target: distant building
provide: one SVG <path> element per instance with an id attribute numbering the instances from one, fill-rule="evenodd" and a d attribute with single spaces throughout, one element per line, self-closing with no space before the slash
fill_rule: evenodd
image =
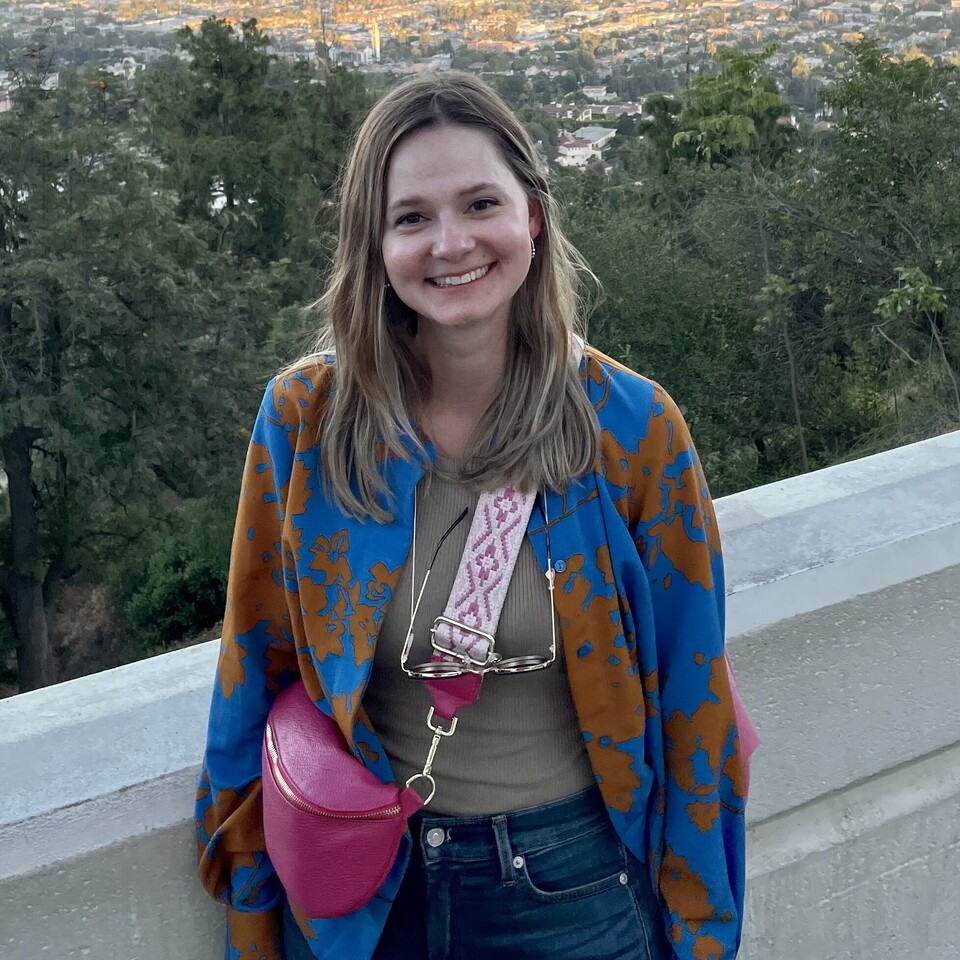
<path id="1" fill-rule="evenodd" d="M 561 134 L 557 146 L 557 162 L 559 166 L 568 167 L 585 168 L 591 163 L 601 160 L 601 152 L 587 140 L 566 134 Z"/>
<path id="2" fill-rule="evenodd" d="M 340 66 L 356 68 L 370 64 L 374 59 L 373 47 L 368 46 L 363 49 L 349 49 L 339 46 L 332 46 L 329 52 L 331 62 Z"/>
<path id="3" fill-rule="evenodd" d="M 592 118 L 592 109 L 588 106 L 582 107 L 572 104 L 567 104 L 563 103 L 559 104 L 545 104 L 541 109 L 545 112 L 558 119 L 567 119 L 582 123 L 589 122 Z"/>
<path id="4" fill-rule="evenodd" d="M 616 94 L 608 93 L 606 86 L 583 86 L 582 91 L 585 98 L 592 101 L 603 102 L 614 99 Z"/>
<path id="5" fill-rule="evenodd" d="M 447 70 L 451 69 L 451 56 L 448 54 L 439 54 L 426 58 L 422 58 L 414 64 L 411 72 L 416 73 L 427 73 Z"/>
<path id="6" fill-rule="evenodd" d="M 644 98 L 641 98 L 639 101 L 616 104 L 591 104 L 590 107 L 593 117 L 602 116 L 616 117 L 627 116 L 636 116 L 642 113 Z"/>
<path id="7" fill-rule="evenodd" d="M 470 40 L 467 44 L 468 49 L 475 51 L 482 51 L 490 53 L 498 53 L 505 54 L 514 52 L 515 48 L 514 42 L 508 41 Z"/>
<path id="8" fill-rule="evenodd" d="M 580 128 L 574 132 L 573 136 L 586 141 L 599 152 L 616 136 L 616 130 L 598 126 L 586 126 Z"/>

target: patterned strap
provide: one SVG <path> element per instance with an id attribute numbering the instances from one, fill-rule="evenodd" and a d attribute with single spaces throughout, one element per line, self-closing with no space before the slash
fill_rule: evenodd
<path id="1" fill-rule="evenodd" d="M 494 637 L 535 498 L 535 493 L 524 494 L 509 485 L 494 491 L 481 494 L 444 616 Z M 482 678 L 481 673 L 465 673 L 458 677 L 429 679 L 425 682 L 431 694 L 435 714 L 445 720 L 451 720 L 462 706 L 471 705 L 478 699 Z M 444 622 L 437 625 L 437 637 L 447 648 L 485 663 L 490 652 L 491 642 L 471 631 L 465 631 Z M 578 367 L 585 351 L 585 340 L 574 334 L 570 336 L 570 359 Z M 458 661 L 457 657 L 435 653 L 432 661 Z"/>
<path id="2" fill-rule="evenodd" d="M 535 493 L 523 493 L 509 486 L 480 495 L 454 584 L 443 617 L 470 628 L 465 630 L 445 622 L 437 624 L 436 638 L 460 657 L 437 653 L 432 657 L 434 661 L 456 662 L 466 656 L 476 662 L 485 663 L 493 646 L 482 634 L 495 635 L 512 575 L 534 503 Z M 446 720 L 452 719 L 460 707 L 476 703 L 483 675 L 477 673 L 466 673 L 458 677 L 430 679 L 426 684 L 432 696 L 435 713 Z"/>

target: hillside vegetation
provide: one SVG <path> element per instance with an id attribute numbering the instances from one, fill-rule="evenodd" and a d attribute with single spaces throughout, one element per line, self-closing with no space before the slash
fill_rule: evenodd
<path id="1" fill-rule="evenodd" d="M 7 691 L 26 690 L 208 635 L 222 608 L 233 512 L 246 441 L 263 385 L 280 365 L 306 350 L 316 321 L 302 309 L 320 294 L 336 230 L 335 185 L 351 132 L 375 96 L 359 75 L 275 58 L 258 26 L 210 20 L 177 36 L 188 60 L 170 57 L 127 80 L 86 68 L 49 80 L 56 65 L 42 48 L 15 64 L 20 85 L 10 111 L 0 115 L 0 463 L 8 482 L 0 491 L 0 660 Z M 636 135 L 619 138 L 612 171 L 556 172 L 567 228 L 603 285 L 589 328 L 592 343 L 668 386 L 690 422 L 716 496 L 960 427 L 960 85 L 957 68 L 893 59 L 869 40 L 850 48 L 847 72 L 822 91 L 833 122 L 798 128 L 764 66 L 769 55 L 718 51 L 716 68 L 677 94 L 650 97 Z M 522 114 L 535 133 L 550 129 L 550 118 L 528 106 Z"/>

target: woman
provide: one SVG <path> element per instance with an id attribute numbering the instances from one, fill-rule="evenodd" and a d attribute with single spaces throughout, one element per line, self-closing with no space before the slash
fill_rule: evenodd
<path id="1" fill-rule="evenodd" d="M 359 960 L 525 958 L 612 960 L 733 960 L 739 943 L 743 895 L 744 779 L 723 645 L 723 574 L 715 515 L 682 415 L 662 389 L 579 342 L 578 256 L 563 236 L 541 163 L 527 134 L 500 99 L 476 78 L 451 72 L 414 79 L 391 90 L 365 118 L 346 171 L 334 273 L 323 303 L 328 325 L 319 352 L 277 378 L 267 389 L 248 454 L 232 555 L 228 605 L 197 809 L 202 881 L 228 908 L 228 957 Z M 300 677 L 312 699 L 359 744 L 366 764 L 386 782 L 420 771 L 431 736 L 423 722 L 431 694 L 400 665 L 411 618 L 416 661 L 429 657 L 428 632 L 448 596 L 469 525 L 452 523 L 479 495 L 507 483 L 538 493 L 495 637 L 500 657 L 532 656 L 544 670 L 485 678 L 478 702 L 461 711 L 458 735 L 441 745 L 434 767 L 437 795 L 418 816 L 378 897 L 345 918 L 312 921 L 288 902 L 263 849 L 259 745 L 275 693 Z M 415 599 L 435 548 L 436 564 L 418 605 Z"/>

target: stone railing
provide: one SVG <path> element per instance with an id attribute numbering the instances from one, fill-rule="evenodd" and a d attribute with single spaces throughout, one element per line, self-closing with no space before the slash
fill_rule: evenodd
<path id="1" fill-rule="evenodd" d="M 943 960 L 960 954 L 960 652 L 960 433 L 956 433 L 726 498 L 718 503 L 728 569 L 728 639 L 741 687 L 763 737 L 752 778 L 744 960 Z M 195 879 L 191 809 L 217 648 L 213 642 L 0 702 L 0 959 L 209 960 L 223 956 L 218 908 L 206 901 Z"/>

